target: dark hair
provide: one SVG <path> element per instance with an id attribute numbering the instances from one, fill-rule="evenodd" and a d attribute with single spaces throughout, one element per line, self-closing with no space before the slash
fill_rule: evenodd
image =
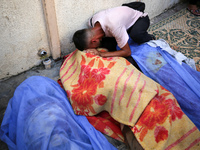
<path id="1" fill-rule="evenodd" d="M 74 33 L 73 37 L 73 41 L 77 49 L 81 50 L 82 52 L 86 47 L 87 49 L 87 29 L 81 29 L 83 30 L 79 30 Z"/>

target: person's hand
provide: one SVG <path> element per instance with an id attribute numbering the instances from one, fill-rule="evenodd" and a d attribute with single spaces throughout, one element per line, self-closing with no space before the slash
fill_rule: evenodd
<path id="1" fill-rule="evenodd" d="M 87 53 L 91 53 L 91 54 L 100 56 L 100 52 L 96 49 L 88 49 L 84 51 Z"/>

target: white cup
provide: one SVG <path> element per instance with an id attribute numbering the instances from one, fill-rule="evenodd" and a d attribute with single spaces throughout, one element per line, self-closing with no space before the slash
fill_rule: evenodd
<path id="1" fill-rule="evenodd" d="M 43 63 L 45 67 L 45 69 L 50 69 L 51 67 L 51 60 L 52 59 L 48 58 L 44 60 L 43 59 Z"/>

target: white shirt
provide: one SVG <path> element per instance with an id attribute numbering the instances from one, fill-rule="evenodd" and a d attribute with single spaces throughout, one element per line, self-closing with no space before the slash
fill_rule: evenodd
<path id="1" fill-rule="evenodd" d="M 105 10 L 99 12 L 95 14 L 92 18 L 92 26 L 94 26 L 96 22 L 98 22 L 100 23 L 102 28 L 105 33 L 105 36 L 108 37 L 115 37 L 116 40 L 119 47 L 121 48 L 125 46 L 125 45 L 128 41 L 129 37 L 127 31 L 140 17 L 144 17 L 147 16 L 147 13 L 144 13 L 133 9 L 126 6 L 120 6 L 118 7 L 112 8 Z M 90 23 L 89 21 L 89 24 L 91 27 Z"/>

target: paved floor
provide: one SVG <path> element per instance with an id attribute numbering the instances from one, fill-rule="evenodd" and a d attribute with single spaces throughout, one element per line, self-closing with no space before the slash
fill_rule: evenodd
<path id="1" fill-rule="evenodd" d="M 59 77 L 59 71 L 61 64 L 62 59 L 58 61 L 53 63 L 53 67 L 51 69 L 47 70 L 42 66 L 35 67 L 30 70 L 13 77 L 10 78 L 6 80 L 0 80 L 0 120 L 0 124 L 1 124 L 3 117 L 5 111 L 9 100 L 12 97 L 15 90 L 17 86 L 21 83 L 26 79 L 31 76 L 43 76 L 48 77 L 56 81 Z M 180 3 L 178 4 L 172 8 L 171 8 L 160 15 L 152 19 L 151 20 L 151 24 L 154 24 L 182 9 L 186 7 L 187 5 L 184 3 Z M 6 145 L 6 144 L 1 141 L 0 142 L 0 150 L 6 150 L 8 149 Z M 119 148 L 117 149 L 125 150 L 125 147 L 119 143 L 116 142 L 112 144 L 116 145 Z M 108 140 L 110 141 L 112 142 L 112 140 Z"/>

